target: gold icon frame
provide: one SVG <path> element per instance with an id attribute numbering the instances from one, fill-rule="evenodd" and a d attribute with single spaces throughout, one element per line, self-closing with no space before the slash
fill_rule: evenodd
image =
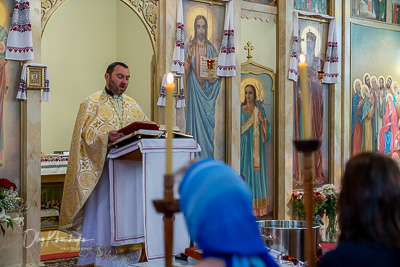
<path id="1" fill-rule="evenodd" d="M 32 89 L 40 89 L 45 88 L 45 79 L 46 69 L 45 67 L 37 66 L 27 66 L 27 88 Z"/>

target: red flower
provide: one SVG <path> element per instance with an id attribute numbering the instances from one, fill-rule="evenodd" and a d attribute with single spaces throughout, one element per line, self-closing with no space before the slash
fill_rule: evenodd
<path id="1" fill-rule="evenodd" d="M 0 187 L 2 187 L 6 189 L 11 189 L 15 191 L 17 188 L 17 187 L 14 183 L 9 180 L 5 178 L 0 178 Z"/>
<path id="2" fill-rule="evenodd" d="M 318 201 L 322 201 L 322 198 L 319 196 L 317 197 Z"/>

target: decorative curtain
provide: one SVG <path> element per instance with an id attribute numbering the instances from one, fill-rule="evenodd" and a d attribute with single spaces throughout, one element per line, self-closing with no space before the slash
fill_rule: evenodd
<path id="1" fill-rule="evenodd" d="M 15 0 L 14 10 L 11 22 L 7 44 L 6 53 L 6 59 L 12 60 L 23 61 L 32 60 L 34 59 L 33 50 L 32 33 L 30 17 L 30 4 L 28 0 L 20 0 L 22 1 Z"/>
<path id="2" fill-rule="evenodd" d="M 330 20 L 326 53 L 326 58 L 323 71 L 324 71 L 326 75 L 322 82 L 325 83 L 336 83 L 340 81 L 340 76 L 339 67 L 340 69 L 339 60 L 338 49 L 336 27 L 336 20 L 334 17 L 312 13 L 306 12 L 308 13 L 299 12 L 295 11 L 293 18 L 293 36 L 292 45 L 289 64 L 289 73 L 288 77 L 289 79 L 297 82 L 299 53 L 300 53 L 299 37 L 298 24 L 298 14 L 305 16 L 319 16 L 326 19 Z"/>

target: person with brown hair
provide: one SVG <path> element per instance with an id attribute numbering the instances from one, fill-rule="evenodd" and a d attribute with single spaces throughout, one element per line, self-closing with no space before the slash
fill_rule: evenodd
<path id="1" fill-rule="evenodd" d="M 327 253 L 318 264 L 318 267 L 340 266 L 342 267 L 353 266 L 398 266 L 400 255 L 400 173 L 398 165 L 390 158 L 377 153 L 364 153 L 351 158 L 347 164 L 343 178 L 338 210 L 340 233 L 338 246 L 332 251 Z"/>
<path id="2" fill-rule="evenodd" d="M 136 101 L 125 93 L 128 87 L 131 75 L 128 66 L 122 62 L 113 62 L 108 66 L 104 75 L 105 87 L 87 97 L 80 105 L 73 133 L 66 175 L 65 179 L 59 219 L 59 229 L 77 235 L 81 235 L 80 249 L 78 265 L 103 266 L 125 266 L 138 262 L 142 250 L 134 245 L 141 241 L 124 239 L 124 245 L 112 238 L 112 232 L 115 226 L 111 220 L 111 206 L 114 205 L 114 200 L 110 198 L 110 190 L 109 172 L 107 158 L 108 146 L 124 135 L 117 131 L 137 121 L 150 121 Z"/>

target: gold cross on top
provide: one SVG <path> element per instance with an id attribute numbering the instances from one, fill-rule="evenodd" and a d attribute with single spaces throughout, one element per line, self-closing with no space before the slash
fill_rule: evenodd
<path id="1" fill-rule="evenodd" d="M 254 46 L 252 46 L 250 41 L 248 41 L 247 44 L 248 45 L 243 48 L 248 51 L 248 55 L 247 57 L 248 59 L 252 58 L 251 51 L 252 50 L 254 50 Z"/>

